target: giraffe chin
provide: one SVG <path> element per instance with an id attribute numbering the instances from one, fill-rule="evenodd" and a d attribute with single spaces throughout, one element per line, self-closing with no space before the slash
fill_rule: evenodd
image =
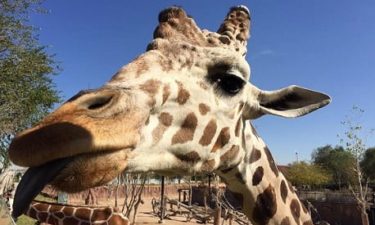
<path id="1" fill-rule="evenodd" d="M 128 156 L 132 149 L 124 149 L 119 151 L 106 152 L 91 154 L 85 154 L 77 156 L 74 160 L 65 166 L 50 183 L 59 190 L 70 193 L 82 191 L 87 189 L 105 184 L 116 178 L 120 173 L 124 171 L 127 165 Z"/>
<path id="2" fill-rule="evenodd" d="M 102 185 L 112 180 L 126 168 L 128 155 L 131 149 L 124 149 L 119 151 L 84 154 L 55 160 L 36 167 L 32 167 L 27 170 L 23 176 L 17 188 L 14 200 L 12 216 L 16 218 L 26 211 L 26 210 L 34 198 L 42 191 L 45 186 L 49 183 L 57 189 L 63 191 L 71 193 L 85 190 L 93 187 Z"/>

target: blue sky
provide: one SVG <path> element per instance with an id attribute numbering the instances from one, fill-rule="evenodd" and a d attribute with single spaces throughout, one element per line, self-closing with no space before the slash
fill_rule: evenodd
<path id="1" fill-rule="evenodd" d="M 361 120 L 365 127 L 375 129 L 375 1 L 369 0 L 354 1 L 350 0 L 319 0 L 311 1 L 287 0 L 219 1 L 215 0 L 195 1 L 158 1 L 140 0 L 131 2 L 118 0 L 108 1 L 86 1 L 81 0 L 69 1 L 55 1 L 49 0 L 43 5 L 52 12 L 46 15 L 31 15 L 31 23 L 40 28 L 39 37 L 42 44 L 49 46 L 48 51 L 54 55 L 64 70 L 53 79 L 65 100 L 82 89 L 99 87 L 111 77 L 121 66 L 126 64 L 143 52 L 152 38 L 152 34 L 157 22 L 157 16 L 160 10 L 172 5 L 182 6 L 195 20 L 201 28 L 216 30 L 230 7 L 234 5 L 243 4 L 249 6 L 252 16 L 252 36 L 249 42 L 247 59 L 252 68 L 252 83 L 264 90 L 271 90 L 295 84 L 324 92 L 330 95 L 334 101 L 330 105 L 307 116 L 295 119 L 286 119 L 269 116 L 258 119 L 255 124 L 260 134 L 269 146 L 279 164 L 285 164 L 295 160 L 297 151 L 300 160 L 309 160 L 313 149 L 326 144 L 339 145 L 338 134 L 343 134 L 343 126 L 339 123 L 349 114 L 353 105 L 358 105 L 366 111 Z M 367 140 L 368 146 L 375 146 L 375 136 Z"/>

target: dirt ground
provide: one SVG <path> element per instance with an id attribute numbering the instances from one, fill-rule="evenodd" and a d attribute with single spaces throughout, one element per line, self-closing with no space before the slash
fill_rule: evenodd
<path id="1" fill-rule="evenodd" d="M 7 209 L 1 208 L 0 211 L 0 225 L 12 225 L 12 222 L 9 216 L 9 211 L 8 213 Z"/>
<path id="2" fill-rule="evenodd" d="M 152 210 L 151 199 L 144 199 L 144 204 L 140 206 L 139 212 L 137 216 L 136 224 L 147 224 L 154 225 L 159 224 L 160 219 L 154 214 Z M 187 217 L 183 215 L 178 215 L 176 216 L 172 216 L 168 217 L 163 220 L 163 224 L 172 225 L 183 225 L 198 224 L 198 222 L 194 219 L 193 219 L 189 222 L 187 222 Z"/>
<path id="3" fill-rule="evenodd" d="M 149 198 L 144 198 L 144 203 L 139 206 L 136 222 L 137 225 L 141 225 L 145 224 L 150 225 L 159 225 L 160 218 L 156 216 L 153 212 L 151 203 L 152 197 L 147 197 Z M 162 224 L 171 225 L 188 225 L 203 224 L 198 221 L 194 219 L 187 221 L 187 217 L 184 215 L 178 215 L 174 216 L 168 216 L 164 219 Z M 106 200 L 99 200 L 99 205 L 114 205 L 114 203 L 105 201 Z M 83 204 L 80 202 L 73 201 L 70 203 L 77 204 Z M 207 223 L 208 224 L 212 224 L 212 220 L 211 222 Z M 167 210 L 167 215 L 170 214 Z M 118 201 L 121 202 L 121 200 Z M 121 209 L 122 205 L 120 208 Z"/>
<path id="4" fill-rule="evenodd" d="M 138 212 L 136 221 L 136 225 L 159 225 L 160 218 L 156 216 L 153 212 L 151 203 L 152 197 L 148 197 L 143 199 L 145 204 L 141 204 L 138 210 Z M 167 213 L 167 217 L 164 219 L 162 224 L 171 225 L 189 225 L 202 224 L 202 222 L 197 220 L 193 218 L 189 221 L 187 221 L 187 217 L 186 214 L 172 216 L 170 211 L 167 210 L 166 215 Z M 112 205 L 113 207 L 114 203 L 112 202 L 108 202 L 103 200 L 99 200 L 99 205 Z M 82 202 L 72 201 L 69 203 L 74 204 L 82 204 Z M 207 224 L 213 224 L 213 219 L 206 223 Z M 228 223 L 230 222 L 226 221 L 223 223 L 219 223 L 225 225 L 230 224 Z M 237 223 L 233 221 L 231 225 L 236 225 L 239 223 Z M 169 204 L 167 207 L 170 208 Z M 132 219 L 131 217 L 130 220 Z"/>

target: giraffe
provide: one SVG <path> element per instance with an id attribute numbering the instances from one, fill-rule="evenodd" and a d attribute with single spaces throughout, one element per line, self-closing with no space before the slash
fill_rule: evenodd
<path id="1" fill-rule="evenodd" d="M 254 225 L 269 224 L 287 225 L 291 224 L 312 225 L 311 217 L 284 176 L 278 169 L 269 150 L 252 125 L 252 121 L 264 115 L 272 115 L 289 118 L 299 117 L 325 106 L 331 101 L 328 95 L 294 85 L 273 91 L 264 91 L 250 83 L 250 67 L 245 59 L 247 42 L 250 35 L 250 12 L 244 5 L 231 8 L 216 33 L 200 29 L 192 18 L 180 7 L 172 7 L 161 11 L 158 18 L 159 23 L 153 34 L 154 38 L 148 46 L 146 52 L 119 70 L 108 82 L 98 89 L 81 91 L 63 104 L 35 126 L 20 133 L 12 141 L 9 148 L 10 159 L 19 166 L 30 167 L 23 177 L 16 194 L 13 216 L 17 217 L 23 213 L 35 195 L 48 183 L 63 191 L 74 192 L 105 184 L 122 172 L 146 172 L 153 171 L 163 175 L 183 175 L 214 172 L 221 177 L 243 206 L 243 211 Z"/>
<path id="2" fill-rule="evenodd" d="M 110 207 L 77 206 L 71 205 L 65 205 L 54 203 L 38 201 L 34 200 L 30 205 L 28 209 L 24 214 L 39 221 L 53 225 L 60 225 L 64 224 L 73 225 L 87 225 L 91 224 L 100 225 L 128 225 L 129 223 L 128 219 L 120 212 Z"/>

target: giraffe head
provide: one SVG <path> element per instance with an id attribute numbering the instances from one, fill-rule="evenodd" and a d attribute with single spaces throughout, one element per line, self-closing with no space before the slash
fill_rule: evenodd
<path id="1" fill-rule="evenodd" d="M 297 117 L 308 113 L 329 103 L 330 99 L 327 95 L 299 87 L 293 86 L 275 91 L 263 91 L 248 82 L 250 78 L 250 68 L 244 57 L 250 29 L 250 13 L 245 6 L 232 7 L 217 32 L 201 30 L 195 23 L 181 8 L 173 7 L 162 11 L 159 16 L 159 24 L 154 32 L 154 38 L 148 46 L 146 52 L 121 69 L 101 89 L 82 91 L 70 99 L 34 127 L 23 132 L 16 136 L 10 146 L 9 155 L 14 164 L 31 168 L 33 179 L 42 184 L 50 182 L 58 188 L 70 192 L 77 191 L 106 183 L 123 171 L 134 172 L 142 172 L 153 171 L 170 174 L 185 174 L 195 172 L 210 172 L 215 170 L 229 168 L 237 164 L 244 155 L 241 144 L 242 129 L 246 121 L 268 114 L 286 117 Z M 29 186 L 20 188 L 27 189 L 33 188 Z"/>

